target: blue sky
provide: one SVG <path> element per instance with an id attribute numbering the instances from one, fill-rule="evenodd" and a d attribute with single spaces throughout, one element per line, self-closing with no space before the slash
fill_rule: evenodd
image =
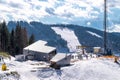
<path id="1" fill-rule="evenodd" d="M 39 21 L 43 23 L 50 24 L 62 24 L 60 23 L 67 24 L 74 24 L 91 27 L 94 27 L 98 29 L 102 29 L 103 15 L 104 8 L 103 10 L 103 8 L 104 0 L 0 0 L 0 20 L 13 21 L 17 21 L 22 20 L 30 22 L 31 21 Z M 120 0 L 107 0 L 107 7 L 108 15 L 108 26 L 113 27 L 116 25 L 118 26 L 120 23 L 120 8 L 119 3 L 120 5 Z"/>

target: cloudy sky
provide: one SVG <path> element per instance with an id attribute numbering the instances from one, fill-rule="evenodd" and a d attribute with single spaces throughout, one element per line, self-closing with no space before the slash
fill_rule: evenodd
<path id="1" fill-rule="evenodd" d="M 0 0 L 0 20 L 13 21 L 17 21 L 22 20 L 30 22 L 31 21 L 38 21 L 49 24 L 55 24 L 59 23 L 70 24 L 74 24 L 86 26 L 91 26 L 99 28 L 101 28 L 103 20 L 103 13 L 104 9 L 103 8 L 104 0 Z M 120 23 L 120 0 L 107 0 L 108 21 L 108 25 L 112 26 L 115 25 L 119 25 Z"/>

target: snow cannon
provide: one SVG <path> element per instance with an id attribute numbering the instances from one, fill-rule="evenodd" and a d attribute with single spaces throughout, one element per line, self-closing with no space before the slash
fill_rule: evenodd
<path id="1" fill-rule="evenodd" d="M 7 69 L 7 67 L 5 63 L 3 63 L 2 66 L 2 71 L 6 71 Z"/>

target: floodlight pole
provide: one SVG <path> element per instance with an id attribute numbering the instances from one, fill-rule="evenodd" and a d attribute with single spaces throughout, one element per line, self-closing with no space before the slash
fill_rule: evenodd
<path id="1" fill-rule="evenodd" d="M 103 23 L 104 27 L 104 54 L 106 54 L 107 46 L 107 34 L 106 30 L 107 22 L 107 12 L 106 14 L 107 10 L 107 7 L 106 0 L 104 0 L 104 21 Z"/>

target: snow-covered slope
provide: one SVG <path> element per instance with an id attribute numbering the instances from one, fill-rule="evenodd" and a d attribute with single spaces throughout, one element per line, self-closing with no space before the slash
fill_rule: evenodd
<path id="1" fill-rule="evenodd" d="M 5 78 L 3 79 L 3 76 L 1 79 L 1 75 L 2 75 L 8 72 L 13 71 L 17 71 L 20 76 L 19 78 L 20 78 L 19 80 L 115 80 L 120 80 L 120 65 L 115 63 L 114 62 L 112 59 L 101 59 L 91 58 L 93 59 L 78 61 L 76 62 L 71 64 L 71 66 L 63 67 L 62 66 L 61 70 L 57 70 L 50 68 L 39 68 L 41 67 L 45 67 L 44 64 L 49 65 L 43 62 L 29 61 L 23 62 L 11 61 L 7 62 L 7 65 L 9 70 L 4 72 L 0 70 L 0 79 L 2 80 L 18 80 L 15 76 L 14 78 L 13 76 L 12 79 L 10 79 L 11 77 L 12 76 L 6 76 L 6 79 Z"/>
<path id="2" fill-rule="evenodd" d="M 35 36 L 36 40 L 43 40 L 48 42 L 47 46 L 48 45 L 51 46 L 56 47 L 58 52 L 64 53 L 67 52 L 71 52 L 75 50 L 76 46 L 77 45 L 90 46 L 99 47 L 103 47 L 103 43 L 104 39 L 103 40 L 104 34 L 103 36 L 103 31 L 102 31 L 88 27 L 78 26 L 79 25 L 65 24 L 58 24 L 50 25 L 44 24 L 40 22 L 34 22 L 36 21 L 31 22 L 19 21 L 19 22 L 22 27 L 26 27 L 27 30 L 29 35 L 33 33 Z M 113 50 L 115 54 L 116 53 L 120 52 L 119 48 L 120 44 L 120 33 L 108 33 L 107 36 L 108 41 L 112 48 L 112 52 Z M 11 21 L 8 23 L 8 27 L 11 32 L 12 27 L 13 28 L 15 29 L 17 22 Z M 88 51 L 92 51 L 92 49 L 88 49 L 90 50 L 86 50 Z"/>
<path id="3" fill-rule="evenodd" d="M 89 33 L 94 36 L 98 37 L 99 38 L 103 38 L 101 36 L 93 32 L 89 31 L 86 31 Z"/>
<path id="4" fill-rule="evenodd" d="M 53 27 L 52 28 L 57 34 L 61 35 L 62 38 L 67 41 L 67 45 L 70 50 L 70 52 L 75 52 L 76 50 L 76 46 L 81 45 L 79 42 L 79 41 L 73 30 L 71 30 L 67 28 Z"/>

